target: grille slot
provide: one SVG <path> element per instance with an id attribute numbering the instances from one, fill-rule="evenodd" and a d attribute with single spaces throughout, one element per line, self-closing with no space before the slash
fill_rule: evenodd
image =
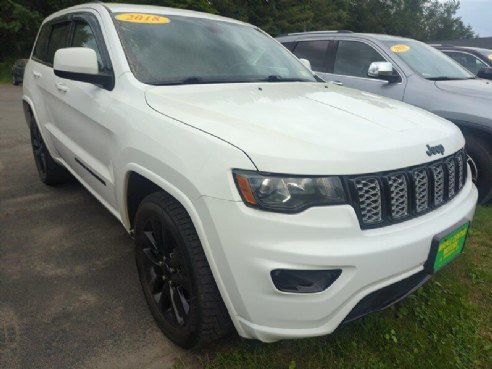
<path id="1" fill-rule="evenodd" d="M 350 177 L 348 182 L 352 193 L 353 205 L 359 217 L 361 228 L 373 228 L 380 227 L 422 215 L 445 204 L 456 196 L 465 185 L 467 172 L 465 150 L 460 150 L 459 152 L 447 158 L 435 161 L 423 166 L 403 169 L 396 172 L 389 172 L 358 177 Z"/>
<path id="2" fill-rule="evenodd" d="M 381 187 L 379 181 L 375 178 L 369 178 L 365 179 L 356 179 L 354 182 L 358 197 L 363 222 L 367 224 L 376 224 L 382 222 L 382 204 Z"/>
<path id="3" fill-rule="evenodd" d="M 391 213 L 391 217 L 394 219 L 400 219 L 406 217 L 408 214 L 408 190 L 407 181 L 404 174 L 399 174 L 387 177 L 387 181 L 389 186 L 390 193 Z"/>
<path id="4" fill-rule="evenodd" d="M 456 160 L 458 165 L 458 190 L 461 190 L 463 186 L 465 181 L 466 169 L 464 163 L 464 159 L 463 155 L 460 154 L 456 156 Z"/>
<path id="5" fill-rule="evenodd" d="M 442 165 L 438 164 L 431 166 L 431 170 L 433 181 L 433 202 L 435 207 L 440 206 L 444 201 L 444 171 Z"/>
<path id="6" fill-rule="evenodd" d="M 455 195 L 456 191 L 456 166 L 455 159 L 454 161 L 452 157 L 446 161 L 447 170 L 448 174 L 448 197 L 452 199 Z"/>
<path id="7" fill-rule="evenodd" d="M 419 214 L 426 212 L 429 208 L 429 183 L 427 171 L 424 169 L 420 169 L 413 172 L 414 187 L 415 199 L 415 211 Z"/>

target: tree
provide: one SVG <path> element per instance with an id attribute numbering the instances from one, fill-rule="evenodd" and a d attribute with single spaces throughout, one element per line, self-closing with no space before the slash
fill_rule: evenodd
<path id="1" fill-rule="evenodd" d="M 441 40 L 474 37 L 474 32 L 455 14 L 459 8 L 459 1 L 453 0 L 316 0 L 133 0 L 130 2 L 190 9 L 223 15 L 254 24 L 274 36 L 282 33 L 303 31 L 346 29 L 361 32 L 386 33 L 424 40 Z M 87 2 L 87 0 L 0 0 L 1 9 L 0 18 L 0 35 L 2 42 L 0 52 L 0 61 L 14 57 L 27 56 L 31 49 L 38 28 L 43 18 L 56 11 L 74 5 Z M 129 0 L 116 0 L 123 3 Z"/>

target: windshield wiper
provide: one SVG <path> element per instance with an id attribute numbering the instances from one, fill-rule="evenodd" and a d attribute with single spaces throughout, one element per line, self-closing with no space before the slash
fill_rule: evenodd
<path id="1" fill-rule="evenodd" d="M 444 76 L 439 76 L 435 77 L 426 77 L 427 80 L 436 81 L 447 81 L 460 80 L 475 79 L 474 77 L 460 78 Z"/>
<path id="2" fill-rule="evenodd" d="M 202 84 L 225 83 L 230 83 L 239 82 L 235 80 L 221 79 L 214 79 L 195 76 L 191 76 L 180 80 L 170 81 L 157 82 L 149 83 L 156 86 L 164 86 L 194 84 Z"/>
<path id="3" fill-rule="evenodd" d="M 305 78 L 298 78 L 300 77 L 295 78 L 283 77 L 279 75 L 269 75 L 268 77 L 261 79 L 257 80 L 259 81 L 272 82 L 313 82 L 312 80 Z"/>
<path id="4" fill-rule="evenodd" d="M 289 78 L 283 77 L 279 75 L 272 75 L 265 77 L 254 77 L 230 78 L 210 78 L 195 76 L 191 76 L 180 80 L 168 81 L 156 82 L 150 83 L 151 85 L 160 86 L 185 85 L 190 84 L 203 84 L 226 83 L 231 83 L 266 82 L 313 82 L 312 80 L 304 78 Z"/>

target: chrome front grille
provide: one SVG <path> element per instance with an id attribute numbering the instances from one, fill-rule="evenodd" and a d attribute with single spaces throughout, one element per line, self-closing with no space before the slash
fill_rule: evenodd
<path id="1" fill-rule="evenodd" d="M 347 178 L 351 194 L 353 205 L 358 215 L 362 228 L 373 228 L 380 227 L 410 219 L 426 213 L 443 205 L 455 197 L 464 186 L 466 179 L 466 154 L 463 149 L 459 152 L 446 158 L 429 163 L 423 166 L 408 168 L 393 172 Z"/>

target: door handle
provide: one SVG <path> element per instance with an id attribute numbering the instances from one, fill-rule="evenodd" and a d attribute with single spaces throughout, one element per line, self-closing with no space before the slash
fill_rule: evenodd
<path id="1" fill-rule="evenodd" d="M 332 84 L 334 84 L 338 86 L 343 86 L 343 83 L 339 81 L 332 81 Z"/>
<path id="2" fill-rule="evenodd" d="M 61 92 L 65 92 L 64 93 L 68 91 L 68 87 L 64 84 L 60 82 L 59 82 L 55 84 L 56 88 Z"/>
<path id="3" fill-rule="evenodd" d="M 36 71 L 32 71 L 32 73 L 35 79 L 38 79 L 42 77 L 42 74 L 41 73 Z"/>

